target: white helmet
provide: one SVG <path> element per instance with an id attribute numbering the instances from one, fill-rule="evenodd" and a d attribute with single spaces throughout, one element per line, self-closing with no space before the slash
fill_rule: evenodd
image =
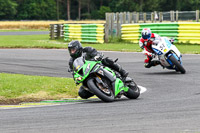
<path id="1" fill-rule="evenodd" d="M 146 41 L 148 41 L 151 37 L 151 32 L 150 28 L 144 28 L 141 33 L 142 34 L 142 38 Z"/>

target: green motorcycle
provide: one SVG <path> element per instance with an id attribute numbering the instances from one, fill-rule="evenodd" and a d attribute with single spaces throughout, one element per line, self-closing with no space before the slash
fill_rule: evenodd
<path id="1" fill-rule="evenodd" d="M 77 84 L 83 83 L 82 84 L 85 89 L 89 91 L 95 95 L 100 99 L 105 102 L 111 102 L 115 100 L 113 99 L 119 98 L 123 95 L 130 99 L 136 99 L 140 96 L 140 91 L 136 83 L 130 77 L 126 77 L 126 79 L 122 79 L 121 75 L 117 72 L 112 70 L 108 67 L 104 66 L 101 62 L 102 61 L 95 61 L 87 60 L 83 57 L 78 57 L 73 63 L 73 76 L 76 83 Z"/>

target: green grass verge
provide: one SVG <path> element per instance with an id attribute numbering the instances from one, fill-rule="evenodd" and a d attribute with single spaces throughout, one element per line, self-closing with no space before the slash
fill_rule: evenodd
<path id="1" fill-rule="evenodd" d="M 64 42 L 62 39 L 58 40 L 49 40 L 49 35 L 14 35 L 10 36 L 1 36 L 0 39 L 0 48 L 67 48 L 67 43 L 69 42 Z M 139 46 L 138 44 L 133 44 L 128 42 L 118 41 L 114 40 L 116 41 L 112 41 L 109 43 L 99 44 L 85 43 L 81 44 L 85 47 L 87 46 L 91 46 L 97 49 L 98 50 L 113 51 L 140 52 L 142 51 Z M 176 44 L 177 48 L 182 52 L 180 53 L 195 54 L 200 54 L 200 45 L 196 44 L 197 45 L 191 44 Z"/>
<path id="2" fill-rule="evenodd" d="M 47 35 L 14 35 L 10 36 L 1 36 L 0 41 L 0 47 L 3 48 L 67 48 L 67 42 L 65 42 L 62 40 L 49 40 L 49 36 Z M 83 44 L 84 47 L 89 46 L 91 46 L 99 50 L 105 50 L 122 51 L 130 51 L 128 52 L 135 51 L 140 51 L 140 49 L 137 44 L 123 43 L 117 43 L 99 44 L 85 44 L 87 43 Z"/>
<path id="3" fill-rule="evenodd" d="M 26 101 L 39 101 L 44 100 L 55 99 L 53 100 L 64 98 L 73 98 L 77 97 L 78 93 L 78 88 L 81 86 L 76 86 L 72 78 L 60 78 L 56 77 L 38 76 L 31 76 L 19 74 L 12 74 L 0 73 L 0 104 L 13 104 Z"/>
<path id="4" fill-rule="evenodd" d="M 0 47 L 3 48 L 66 48 L 66 45 L 62 42 L 57 41 L 53 40 L 49 40 L 49 39 L 48 35 L 11 35 L 7 36 L 1 36 L 0 39 Z"/>
<path id="5" fill-rule="evenodd" d="M 200 44 L 175 44 L 176 46 L 182 54 L 200 54 Z"/>

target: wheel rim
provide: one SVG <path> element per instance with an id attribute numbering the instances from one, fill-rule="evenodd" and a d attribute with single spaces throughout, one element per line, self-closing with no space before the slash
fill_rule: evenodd
<path id="1" fill-rule="evenodd" d="M 99 89 L 100 90 L 104 93 L 109 96 L 111 96 L 111 92 L 109 88 L 103 87 L 102 84 L 98 83 L 97 82 L 97 86 Z"/>

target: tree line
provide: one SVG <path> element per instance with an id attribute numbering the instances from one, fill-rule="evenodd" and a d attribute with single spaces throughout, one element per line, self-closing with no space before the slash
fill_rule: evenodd
<path id="1" fill-rule="evenodd" d="M 133 12 L 135 11 L 140 12 L 163 11 L 177 10 L 182 11 L 189 11 L 200 10 L 200 0 L 0 0 L 0 20 L 72 20 L 95 19 L 105 19 L 105 12 Z"/>

